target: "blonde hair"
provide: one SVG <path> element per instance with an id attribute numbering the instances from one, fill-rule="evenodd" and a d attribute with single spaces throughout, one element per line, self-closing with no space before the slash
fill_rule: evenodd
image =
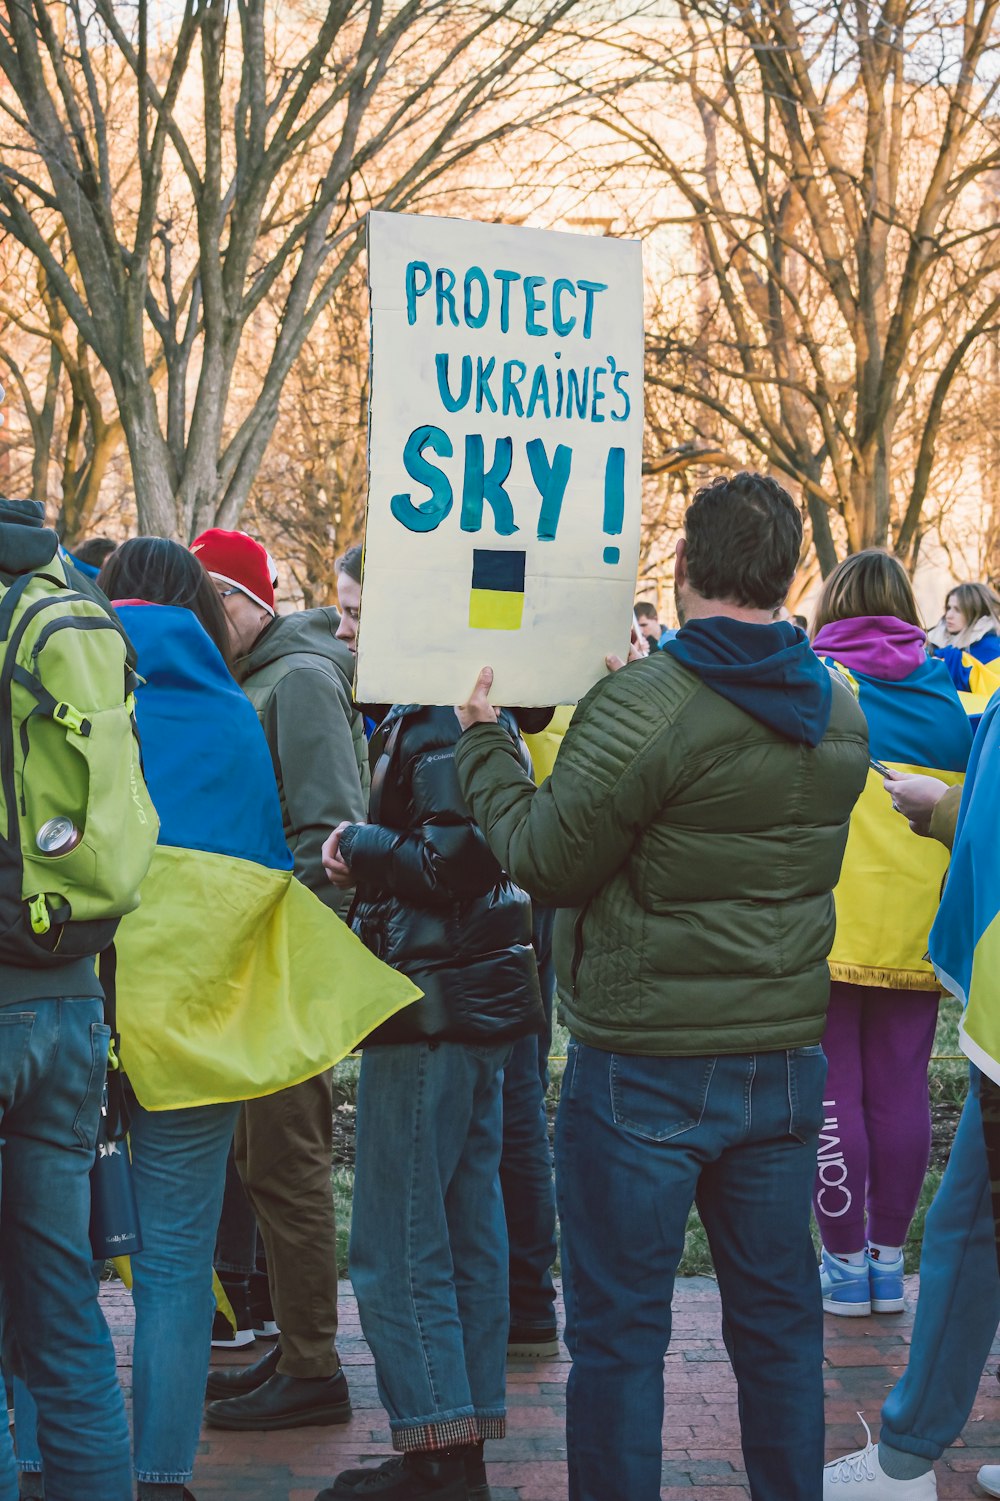
<path id="1" fill-rule="evenodd" d="M 821 628 L 834 621 L 861 616 L 891 616 L 916 626 L 921 625 L 910 580 L 903 566 L 895 557 L 880 549 L 867 549 L 851 555 L 838 564 L 825 581 L 815 609 L 811 633 L 814 637 Z"/>

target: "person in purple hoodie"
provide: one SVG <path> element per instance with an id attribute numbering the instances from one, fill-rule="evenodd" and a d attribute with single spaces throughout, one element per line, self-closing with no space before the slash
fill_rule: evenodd
<path id="1" fill-rule="evenodd" d="M 931 1141 L 927 1070 L 936 1024 L 940 988 L 925 955 L 947 861 L 946 851 L 928 841 L 913 841 L 883 792 L 883 775 L 873 769 L 854 813 L 840 882 L 836 888 L 837 936 L 830 956 L 831 996 L 824 1045 L 829 1064 L 814 1202 L 823 1244 L 821 1274 L 824 1309 L 831 1314 L 855 1316 L 903 1310 L 903 1248 L 927 1168 Z M 868 722 L 871 758 L 908 771 L 929 770 L 953 782 L 961 779 L 971 750 L 971 727 L 945 663 L 929 655 L 908 576 L 896 559 L 876 549 L 850 555 L 830 574 L 820 595 L 813 627 L 813 650 L 854 684 Z"/>

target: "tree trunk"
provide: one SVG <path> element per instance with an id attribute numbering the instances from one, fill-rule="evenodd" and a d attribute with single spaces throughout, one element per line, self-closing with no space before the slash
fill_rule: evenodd
<path id="1" fill-rule="evenodd" d="M 142 378 L 119 398 L 121 419 L 130 458 L 137 509 L 138 534 L 168 537 L 187 542 L 186 529 L 179 514 L 170 480 L 169 454 L 161 430 L 153 390 Z"/>

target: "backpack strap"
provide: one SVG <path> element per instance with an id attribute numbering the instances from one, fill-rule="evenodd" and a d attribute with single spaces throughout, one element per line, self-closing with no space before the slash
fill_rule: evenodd
<path id="1" fill-rule="evenodd" d="M 33 713 L 40 712 L 85 738 L 90 735 L 92 728 L 91 721 L 67 703 L 59 701 L 47 690 L 38 678 L 19 665 L 15 665 L 11 677 L 35 698 L 38 707 Z"/>
<path id="2" fill-rule="evenodd" d="M 32 571 L 15 576 L 9 588 L 0 603 L 0 641 L 7 641 L 15 612 L 22 595 L 34 579 L 41 579 L 52 584 L 59 589 L 65 591 L 69 589 L 66 578 L 49 573 L 43 569 Z"/>
<path id="3" fill-rule="evenodd" d="M 369 802 L 369 822 L 378 823 L 387 775 L 393 759 L 401 730 L 404 716 L 400 715 L 392 726 L 372 772 Z"/>
<path id="4" fill-rule="evenodd" d="M 111 1032 L 106 1083 L 107 1103 L 106 1134 L 109 1141 L 121 1141 L 128 1133 L 131 1121 L 131 1115 L 127 1095 L 127 1080 L 120 1062 L 120 1038 L 117 1027 L 116 984 L 117 955 L 115 946 L 112 942 L 99 956 L 98 971 L 104 994 L 104 1015 Z"/>
<path id="5" fill-rule="evenodd" d="M 17 576 L 0 603 L 0 641 L 6 641 L 9 636 L 15 612 L 22 596 L 34 577 L 33 572 Z"/>

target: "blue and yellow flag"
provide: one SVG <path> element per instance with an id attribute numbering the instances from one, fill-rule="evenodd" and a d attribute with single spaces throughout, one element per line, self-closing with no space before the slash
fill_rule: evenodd
<path id="1" fill-rule="evenodd" d="M 887 988 L 938 990 L 938 982 L 925 954 L 948 862 L 947 852 L 933 841 L 915 839 L 905 820 L 893 811 L 880 774 L 870 769 L 865 787 L 853 812 L 841 878 L 835 890 L 837 929 L 829 960 L 832 979 Z M 973 742 L 968 720 L 943 662 L 930 658 L 903 680 L 887 681 L 852 669 L 849 675 L 869 724 L 870 755 L 895 769 L 932 774 L 952 784 L 961 782 Z"/>
<path id="2" fill-rule="evenodd" d="M 118 1013 L 123 1063 L 141 1104 L 152 1110 L 256 1098 L 312 1077 L 341 1059 L 382 1022 L 421 995 L 412 982 L 375 959 L 341 920 L 293 876 L 270 753 L 255 712 L 195 616 L 185 609 L 130 603 L 118 607 L 144 681 L 136 695 L 136 711 L 147 783 L 161 822 L 158 845 L 141 891 L 141 905 L 118 928 Z"/>
<path id="3" fill-rule="evenodd" d="M 930 938 L 930 956 L 942 986 L 961 1000 L 966 1007 L 960 1031 L 960 1045 L 972 1062 L 991 1078 L 1000 1084 L 1000 840 L 997 827 L 998 793 L 1000 773 L 1000 696 L 993 699 L 983 716 L 968 767 L 946 886 Z"/>
<path id="4" fill-rule="evenodd" d="M 469 615 L 469 627 L 479 629 L 502 630 L 519 630 L 522 624 L 525 592 L 526 552 L 492 549 L 474 549 Z"/>

